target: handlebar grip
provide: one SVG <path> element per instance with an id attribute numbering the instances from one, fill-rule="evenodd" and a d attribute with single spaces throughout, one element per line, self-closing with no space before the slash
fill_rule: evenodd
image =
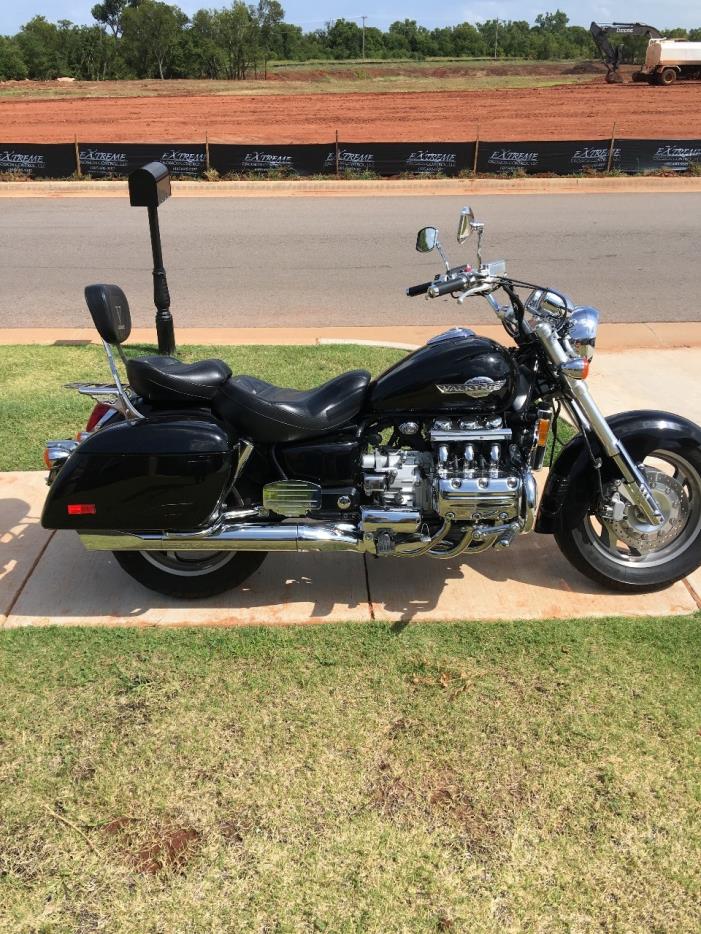
<path id="1" fill-rule="evenodd" d="M 432 284 L 433 280 L 410 287 L 406 289 L 406 296 L 413 297 L 422 294 L 426 293 Z"/>
<path id="2" fill-rule="evenodd" d="M 461 275 L 443 282 L 429 285 L 428 294 L 432 297 L 439 297 L 460 290 L 467 288 L 467 276 Z"/>

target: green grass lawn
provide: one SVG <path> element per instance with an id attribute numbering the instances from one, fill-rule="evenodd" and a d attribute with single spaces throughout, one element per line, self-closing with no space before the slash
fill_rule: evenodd
<path id="1" fill-rule="evenodd" d="M 367 93 L 456 92 L 471 90 L 492 90 L 516 88 L 537 88 L 591 83 L 592 75 L 468 75 L 444 77 L 433 77 L 427 74 L 365 76 L 361 73 L 356 77 L 336 77 L 330 74 L 324 78 L 309 80 L 265 81 L 261 80 L 196 82 L 191 81 L 143 82 L 81 82 L 79 86 L 34 86 L 28 83 L 0 89 L 0 99 L 21 100 L 65 100 L 85 98 L 151 97 L 204 95 L 213 96 L 252 96 Z"/>
<path id="2" fill-rule="evenodd" d="M 51 438 L 70 438 L 84 428 L 95 402 L 63 387 L 65 383 L 75 381 L 111 382 L 103 348 L 96 346 L 63 347 L 47 346 L 0 346 L 0 408 L 3 420 L 0 450 L 0 470 L 22 470 L 45 469 L 42 458 L 44 441 Z M 180 348 L 179 357 L 188 362 L 217 356 L 227 361 L 235 373 L 249 373 L 272 382 L 297 388 L 311 388 L 348 369 L 365 368 L 378 375 L 405 352 L 381 348 L 344 346 L 247 346 L 231 347 L 192 346 Z M 157 352 L 154 347 L 131 345 L 125 349 L 134 355 Z"/>
<path id="3" fill-rule="evenodd" d="M 0 408 L 3 414 L 3 430 L 0 436 L 0 470 L 43 470 L 43 443 L 50 438 L 71 438 L 85 426 L 94 405 L 92 400 L 64 387 L 65 383 L 75 381 L 111 382 L 103 348 L 96 346 L 9 346 L 0 346 Z M 303 389 L 318 385 L 346 370 L 364 368 L 377 375 L 404 355 L 405 351 L 365 346 L 281 346 L 192 346 L 180 348 L 177 356 L 188 362 L 214 357 L 226 360 L 234 373 L 248 373 L 280 385 Z M 126 348 L 128 354 L 156 353 L 155 347 L 131 345 Z M 563 423 L 560 428 L 560 440 L 567 440 L 573 432 Z"/>
<path id="4" fill-rule="evenodd" d="M 184 96 L 244 96 L 343 93 L 367 93 L 429 91 L 453 91 L 508 88 L 531 88 L 592 82 L 592 74 L 570 74 L 575 61 L 538 61 L 518 59 L 434 59 L 419 62 L 411 60 L 315 60 L 303 62 L 268 62 L 269 80 L 262 80 L 262 69 L 257 79 L 252 71 L 248 80 L 202 79 L 137 79 L 63 83 L 31 81 L 0 83 L 0 99 L 13 100 L 42 99 L 56 100 L 61 99 Z"/>
<path id="5" fill-rule="evenodd" d="M 408 626 L 350 625 L 281 629 L 138 630 L 17 630 L 0 633 L 2 819 L 0 823 L 0 928 L 21 934 L 185 932 L 695 932 L 701 928 L 700 847 L 701 617 L 692 618 Z"/>
<path id="6" fill-rule="evenodd" d="M 695 932 L 701 928 L 701 615 L 669 619 L 407 625 L 354 624 L 282 629 L 28 629 L 0 632 L 0 931 L 20 934 L 183 934 L 243 932 L 560 932 Z M 1 468 L 40 468 L 44 438 L 70 436 L 84 425 L 92 403 L 60 387 L 66 380 L 107 378 L 101 347 L 0 347 Z M 186 361 L 221 354 L 233 367 L 284 384 L 309 387 L 349 367 L 364 366 L 377 373 L 402 354 L 379 347 L 184 347 Z"/>
<path id="7" fill-rule="evenodd" d="M 587 60 L 581 59 L 564 59 L 538 60 L 513 57 L 495 59 L 487 56 L 478 57 L 435 56 L 419 60 L 408 58 L 381 59 L 368 57 L 343 59 L 273 60 L 268 62 L 269 73 L 305 70 L 312 68 L 333 71 L 338 70 L 343 71 L 353 67 L 370 67 L 374 69 L 391 70 L 402 68 L 420 73 L 438 68 L 436 67 L 461 70 L 468 68 L 503 71 L 507 69 L 524 67 L 532 70 L 547 69 L 563 71 Z"/>

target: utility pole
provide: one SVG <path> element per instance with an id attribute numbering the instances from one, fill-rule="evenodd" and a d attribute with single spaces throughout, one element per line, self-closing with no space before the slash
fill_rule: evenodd
<path id="1" fill-rule="evenodd" d="M 368 16 L 361 16 L 362 22 L 362 59 L 365 60 L 365 23 Z"/>
<path id="2" fill-rule="evenodd" d="M 494 55 L 494 59 L 497 60 L 498 37 L 498 33 L 499 19 L 497 18 L 495 22 L 495 38 Z"/>

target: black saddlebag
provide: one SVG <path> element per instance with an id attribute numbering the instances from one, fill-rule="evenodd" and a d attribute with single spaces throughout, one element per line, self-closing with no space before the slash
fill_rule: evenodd
<path id="1" fill-rule="evenodd" d="M 157 531 L 187 531 L 205 526 L 212 517 L 231 477 L 235 440 L 217 420 L 203 415 L 188 417 L 181 414 L 148 417 L 136 422 L 122 422 L 102 428 L 78 446 L 61 468 L 50 489 L 41 519 L 43 527 L 52 529 Z"/>

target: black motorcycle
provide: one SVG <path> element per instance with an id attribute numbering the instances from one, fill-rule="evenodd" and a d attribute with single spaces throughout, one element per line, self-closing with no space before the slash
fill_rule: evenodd
<path id="1" fill-rule="evenodd" d="M 440 252 L 446 270 L 431 281 L 406 290 L 412 296 L 485 297 L 514 343 L 508 348 L 459 326 L 435 337 L 374 380 L 364 369 L 345 373 L 310 391 L 281 388 L 248 375 L 236 375 L 219 359 L 187 365 L 170 356 L 125 357 L 122 348 L 132 329 L 126 295 L 115 285 L 91 285 L 85 291 L 88 307 L 105 347 L 114 382 L 108 385 L 72 385 L 99 402 L 79 440 L 47 442 L 50 490 L 41 521 L 47 529 L 76 529 L 86 548 L 113 551 L 119 564 L 141 584 L 174 597 L 204 597 L 241 584 L 272 551 L 351 551 L 380 557 L 462 559 L 491 548 L 505 551 L 519 534 L 550 533 L 576 569 L 609 588 L 642 592 L 661 588 L 687 575 L 701 563 L 701 428 L 677 415 L 641 410 L 603 418 L 585 382 L 595 343 L 599 312 L 575 305 L 562 293 L 507 277 L 505 262 L 481 262 L 482 226 L 466 207 L 458 220 L 458 243 L 477 232 L 477 265 L 450 268 L 434 227 L 418 233 L 417 250 Z M 538 507 L 534 473 L 543 467 L 549 438 L 556 433 L 561 407 L 578 432 L 552 463 Z M 127 383 L 121 380 L 115 353 L 126 367 Z"/>

